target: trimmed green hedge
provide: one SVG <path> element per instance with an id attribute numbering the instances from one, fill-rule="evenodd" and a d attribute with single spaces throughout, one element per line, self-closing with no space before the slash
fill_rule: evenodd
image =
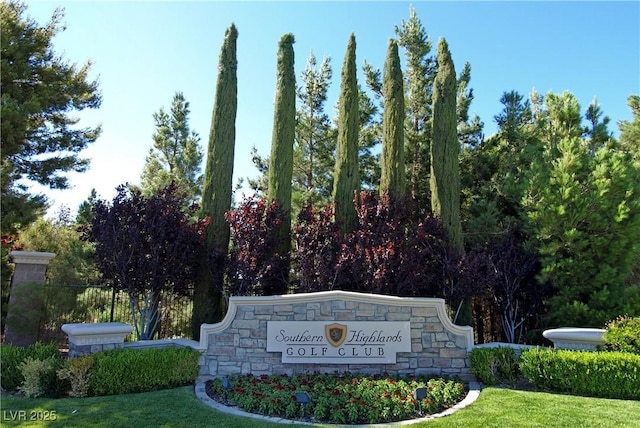
<path id="1" fill-rule="evenodd" d="M 591 352 L 564 350 L 538 349 L 530 349 L 521 354 L 520 369 L 533 385 L 541 389 L 604 398 L 640 400 L 640 355 L 621 352 Z"/>
<path id="2" fill-rule="evenodd" d="M 37 343 L 26 347 L 21 347 L 10 344 L 4 344 L 0 345 L 0 384 L 3 389 L 11 391 L 16 390 L 23 384 L 24 378 L 19 366 L 28 358 L 35 360 L 45 360 L 52 357 L 59 358 L 59 350 L 55 344 L 47 344 Z"/>
<path id="3" fill-rule="evenodd" d="M 199 370 L 198 363 L 200 352 L 191 348 L 181 347 L 167 347 L 165 348 L 139 349 L 117 349 L 94 354 L 94 359 L 89 378 L 89 390 L 91 395 L 110 395 L 143 392 L 171 388 L 195 382 Z"/>
<path id="4" fill-rule="evenodd" d="M 515 385 L 520 375 L 518 363 L 519 359 L 516 355 L 513 347 L 499 347 L 495 348 L 474 348 L 470 354 L 471 372 L 479 381 L 488 386 L 500 384 L 504 384 Z"/>
<path id="5" fill-rule="evenodd" d="M 30 395 L 41 395 L 55 398 L 66 394 L 68 388 L 72 388 L 71 394 L 86 395 L 87 381 L 89 395 L 110 395 L 151 391 L 176 387 L 195 382 L 199 370 L 198 363 L 200 352 L 191 348 L 173 347 L 142 349 L 118 349 L 97 353 L 90 356 L 74 359 L 61 359 L 56 344 L 46 345 L 38 343 L 27 347 L 22 347 L 6 344 L 0 345 L 1 372 L 0 383 L 3 389 L 11 391 L 21 389 Z M 47 370 L 38 370 L 38 364 L 51 359 L 51 367 Z M 75 370 L 77 365 L 86 360 L 91 362 L 82 370 Z M 25 381 L 24 373 L 29 373 L 29 379 Z M 73 390 L 74 383 L 78 391 Z"/>

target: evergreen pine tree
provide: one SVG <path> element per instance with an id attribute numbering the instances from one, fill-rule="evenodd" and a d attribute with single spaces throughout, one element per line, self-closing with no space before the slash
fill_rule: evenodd
<path id="1" fill-rule="evenodd" d="M 101 132 L 100 126 L 92 127 L 78 126 L 79 118 L 76 113 L 88 109 L 98 109 L 102 100 L 97 80 L 90 80 L 91 61 L 80 64 L 70 62 L 54 50 L 53 38 L 65 30 L 63 9 L 57 9 L 46 25 L 42 26 L 26 13 L 27 5 L 24 1 L 0 1 L 0 68 L 1 86 L 0 123 L 0 193 L 2 201 L 0 205 L 0 232 L 3 237 L 14 234 L 45 213 L 48 203 L 45 196 L 34 191 L 31 185 L 35 183 L 54 189 L 66 189 L 70 187 L 68 172 L 86 172 L 91 160 L 81 157 L 83 150 L 96 141 Z M 9 251 L 3 238 L 2 243 L 3 254 Z"/>
<path id="2" fill-rule="evenodd" d="M 198 133 L 189 129 L 189 104 L 181 92 L 175 92 L 169 114 L 162 108 L 153 115 L 156 127 L 153 137 L 153 146 L 150 150 L 146 160 L 141 179 L 141 186 L 143 195 L 148 197 L 167 187 L 172 181 L 176 183 L 180 192 L 186 192 L 185 202 L 191 204 L 200 200 L 203 178 L 199 171 L 203 155 L 199 145 L 200 139 Z"/>
<path id="3" fill-rule="evenodd" d="M 220 262 L 211 260 L 211 254 L 217 254 L 220 258 L 227 255 L 231 230 L 224 217 L 225 213 L 231 206 L 235 135 L 235 124 L 237 108 L 237 68 L 236 45 L 238 34 L 235 24 L 231 24 L 226 32 L 219 59 L 218 74 L 211 126 L 202 200 L 202 213 L 209 216 L 210 223 L 206 233 L 206 252 L 202 255 L 199 276 L 194 289 L 193 328 L 194 338 L 199 337 L 200 324 L 220 321 L 223 316 L 222 296 L 224 273 Z"/>
<path id="4" fill-rule="evenodd" d="M 296 111 L 295 107 L 296 93 L 296 82 L 294 66 L 294 54 L 293 45 L 295 41 L 294 35 L 289 33 L 282 36 L 279 42 L 277 61 L 277 75 L 273 131 L 268 180 L 268 201 L 277 203 L 282 209 L 284 214 L 283 224 L 278 228 L 277 247 L 274 251 L 288 260 L 290 249 L 292 184 L 293 166 L 293 148 L 295 137 L 295 127 Z M 264 286 L 264 294 L 269 295 L 286 293 L 288 273 L 288 263 L 284 264 L 281 281 L 273 281 Z"/>
<path id="5" fill-rule="evenodd" d="M 633 155 L 639 167 L 640 167 L 640 95 L 630 95 L 627 100 L 627 104 L 631 111 L 633 117 L 632 121 L 624 120 L 618 123 L 620 131 L 620 141 L 624 148 Z"/>
<path id="6" fill-rule="evenodd" d="M 481 144 L 484 137 L 482 131 L 484 124 L 475 113 L 470 119 L 469 110 L 470 106 L 474 98 L 473 89 L 469 87 L 471 76 L 471 66 L 469 62 L 466 62 L 457 80 L 457 95 L 458 139 L 462 147 L 477 147 Z"/>
<path id="7" fill-rule="evenodd" d="M 388 43 L 388 49 L 383 71 L 383 100 L 384 104 L 383 121 L 383 136 L 381 164 L 380 194 L 387 194 L 394 198 L 399 198 L 405 195 L 406 178 L 404 160 L 404 122 L 405 116 L 404 99 L 403 78 L 398 51 L 398 46 L 396 40 L 390 39 Z"/>
<path id="8" fill-rule="evenodd" d="M 431 176 L 432 210 L 434 215 L 440 218 L 448 232 L 451 245 L 459 251 L 463 251 L 463 242 L 460 218 L 460 179 L 458 159 L 459 153 L 459 143 L 457 135 L 456 93 L 457 89 L 455 68 L 445 39 L 441 38 L 438 43 L 437 52 L 438 70 L 435 81 L 433 103 L 433 130 L 431 156 Z"/>
<path id="9" fill-rule="evenodd" d="M 335 219 L 341 225 L 343 232 L 349 232 L 356 226 L 357 218 L 354 203 L 354 195 L 359 189 L 360 184 L 358 152 L 359 112 L 359 91 L 357 83 L 356 66 L 356 41 L 353 32 L 349 39 L 342 70 L 341 91 L 339 101 L 338 136 L 333 195 L 335 206 Z"/>
<path id="10" fill-rule="evenodd" d="M 597 103 L 597 99 L 595 97 L 588 107 L 585 113 L 585 118 L 589 124 L 583 130 L 583 132 L 588 139 L 590 144 L 592 153 L 594 153 L 613 139 L 612 133 L 608 131 L 608 125 L 611 119 L 607 116 L 603 116 L 601 106 Z"/>
<path id="11" fill-rule="evenodd" d="M 324 109 L 332 77 L 331 58 L 324 56 L 318 68 L 316 58 L 312 51 L 307 61 L 307 65 L 301 74 L 302 83 L 297 90 L 297 99 L 299 103 L 296 115 L 296 134 L 294 148 L 292 191 L 292 214 L 299 212 L 303 206 L 309 205 L 316 206 L 325 206 L 329 201 L 331 196 L 333 176 L 331 175 L 335 161 L 335 129 L 332 125 L 329 116 Z"/>
<path id="12" fill-rule="evenodd" d="M 634 160 L 636 169 L 640 172 L 640 96 L 636 95 L 630 95 L 627 100 L 627 104 L 631 111 L 633 120 L 629 121 L 625 120 L 617 122 L 620 130 L 620 144 L 622 145 L 622 149 L 630 153 Z M 632 278 L 629 282 L 631 284 L 640 284 L 640 257 L 635 263 L 633 280 Z"/>
<path id="13" fill-rule="evenodd" d="M 429 155 L 431 143 L 431 126 L 433 81 L 436 73 L 436 59 L 431 53 L 432 43 L 413 6 L 411 6 L 409 20 L 402 20 L 401 25 L 395 27 L 399 47 L 403 48 L 406 61 L 405 78 L 404 82 L 406 105 L 405 134 L 405 157 L 410 195 L 415 204 L 419 215 L 429 210 L 429 180 L 430 162 Z"/>

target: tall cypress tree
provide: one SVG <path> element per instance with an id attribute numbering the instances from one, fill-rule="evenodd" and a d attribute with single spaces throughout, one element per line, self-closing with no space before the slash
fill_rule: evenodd
<path id="1" fill-rule="evenodd" d="M 335 204 L 335 218 L 341 225 L 342 231 L 347 232 L 352 231 L 358 221 L 353 201 L 355 192 L 359 190 L 360 179 L 359 174 L 358 146 L 359 120 L 359 92 L 356 71 L 356 41 L 353 32 L 349 39 L 341 76 L 341 90 L 339 102 L 337 153 L 335 167 L 333 196 Z"/>
<path id="2" fill-rule="evenodd" d="M 199 338 L 200 324 L 220 321 L 223 317 L 222 294 L 224 275 L 223 265 L 219 260 L 211 261 L 211 255 L 216 253 L 218 259 L 225 257 L 228 251 L 230 235 L 230 229 L 224 217 L 225 212 L 230 209 L 231 203 L 235 137 L 235 124 L 237 108 L 237 68 L 236 45 L 238 34 L 235 24 L 231 24 L 226 32 L 219 59 L 218 74 L 209 141 L 202 200 L 202 214 L 210 216 L 210 223 L 206 233 L 206 252 L 201 255 L 200 274 L 194 290 L 193 323 L 194 338 Z"/>
<path id="3" fill-rule="evenodd" d="M 384 103 L 383 122 L 383 141 L 382 146 L 380 192 L 382 194 L 388 193 L 390 197 L 397 198 L 402 197 L 406 191 L 406 177 L 404 161 L 404 125 L 405 113 L 403 79 L 398 50 L 398 46 L 396 40 L 390 39 L 383 71 L 383 99 Z M 454 96 L 454 114 L 455 112 L 455 94 Z"/>
<path id="4" fill-rule="evenodd" d="M 459 251 L 463 251 L 463 242 L 460 215 L 460 178 L 458 158 L 459 154 L 459 142 L 457 136 L 457 115 L 456 108 L 457 80 L 454 66 L 448 46 L 445 39 L 441 38 L 438 43 L 437 52 L 438 71 L 435 80 L 433 99 L 433 126 L 431 158 L 431 176 L 432 210 L 435 216 L 440 218 L 449 235 L 451 245 Z"/>
<path id="5" fill-rule="evenodd" d="M 275 201 L 284 211 L 283 223 L 278 230 L 278 245 L 275 251 L 288 261 L 290 249 L 292 181 L 293 169 L 293 148 L 295 137 L 295 127 L 296 111 L 295 107 L 296 91 L 296 83 L 294 65 L 294 54 L 293 45 L 295 41 L 294 35 L 289 33 L 282 36 L 279 42 L 277 60 L 277 75 L 273 130 L 268 182 L 268 198 L 271 202 Z M 288 274 L 288 263 L 285 263 L 281 273 L 281 280 L 271 281 L 263 287 L 265 295 L 285 293 Z"/>

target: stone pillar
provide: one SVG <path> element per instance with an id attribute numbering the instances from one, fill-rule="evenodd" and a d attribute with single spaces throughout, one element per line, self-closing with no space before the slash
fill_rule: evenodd
<path id="1" fill-rule="evenodd" d="M 50 261 L 55 255 L 54 253 L 38 252 L 13 251 L 9 254 L 13 259 L 15 267 L 12 279 L 9 299 L 5 332 L 5 343 L 10 343 L 19 346 L 27 346 L 36 342 L 38 338 L 39 325 L 43 302 L 43 290 L 47 267 Z"/>

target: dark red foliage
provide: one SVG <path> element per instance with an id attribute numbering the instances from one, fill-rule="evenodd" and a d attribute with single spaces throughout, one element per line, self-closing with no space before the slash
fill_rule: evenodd
<path id="1" fill-rule="evenodd" d="M 294 249 L 292 253 L 292 286 L 298 292 L 312 292 L 336 289 L 402 296 L 439 297 L 452 301 L 477 295 L 487 288 L 487 282 L 491 277 L 483 264 L 474 259 L 475 255 L 463 258 L 448 245 L 447 233 L 440 221 L 430 215 L 417 222 L 413 216 L 416 211 L 408 200 L 392 201 L 385 197 L 379 198 L 369 192 L 362 192 L 356 206 L 359 221 L 354 231 L 345 235 L 333 219 L 333 205 L 317 210 L 307 206 L 301 210 L 293 231 Z M 226 217 L 232 228 L 232 249 L 228 270 L 232 295 L 265 295 L 265 283 L 279 278 L 279 273 L 289 265 L 287 259 L 272 252 L 277 245 L 274 231 L 279 227 L 284 217 L 281 209 L 275 204 L 269 205 L 265 199 L 247 198 L 238 208 L 228 212 Z"/>
<path id="2" fill-rule="evenodd" d="M 137 296 L 147 291 L 183 293 L 187 291 L 194 279 L 197 259 L 196 255 L 203 244 L 203 235 L 204 221 L 194 222 L 190 221 L 190 215 L 194 212 L 184 212 L 184 196 L 177 193 L 177 187 L 173 184 L 149 198 L 144 197 L 139 191 L 129 189 L 123 185 L 119 186 L 115 198 L 109 203 L 103 200 L 97 201 L 94 207 L 94 215 L 91 225 L 84 233 L 84 239 L 95 243 L 95 258 L 97 266 L 103 277 L 117 289 L 126 290 L 130 296 Z"/>
<path id="3" fill-rule="evenodd" d="M 333 205 L 328 205 L 324 209 L 317 211 L 310 206 L 303 208 L 299 214 L 297 223 L 294 229 L 294 235 L 296 246 L 293 256 L 293 260 L 299 277 L 298 291 L 305 292 L 322 291 L 336 289 L 349 289 L 349 282 L 343 273 L 342 267 L 338 265 L 338 261 L 344 241 L 338 226 L 333 220 Z"/>
<path id="4" fill-rule="evenodd" d="M 369 290 L 376 293 L 403 296 L 444 297 L 442 291 L 451 280 L 451 272 L 455 270 L 457 256 L 450 250 L 445 230 L 439 221 L 429 216 L 417 223 L 412 216 L 413 208 L 408 199 L 392 200 L 387 197 L 377 199 L 373 194 L 365 192 L 356 208 L 359 221 L 357 230 L 353 233 L 347 246 L 351 251 L 352 265 L 366 266 L 363 290 Z"/>
<path id="5" fill-rule="evenodd" d="M 231 228 L 231 235 L 232 247 L 229 262 L 228 273 L 230 280 L 230 289 L 231 295 L 263 295 L 269 282 L 283 278 L 282 272 L 288 269 L 288 255 L 281 255 L 273 251 L 278 246 L 276 230 L 282 223 L 284 218 L 284 212 L 275 202 L 270 204 L 264 199 L 248 197 L 235 209 L 228 211 L 225 217 Z"/>
<path id="6" fill-rule="evenodd" d="M 338 226 L 332 220 L 332 206 L 316 212 L 309 208 L 304 209 L 300 214 L 294 236 L 297 246 L 294 255 L 295 266 L 300 276 L 300 291 L 314 291 L 336 289 L 359 291 L 402 296 L 432 296 L 445 297 L 447 288 L 452 288 L 459 257 L 448 248 L 446 233 L 440 222 L 429 216 L 419 223 L 412 219 L 412 207 L 407 200 L 392 201 L 387 198 L 378 199 L 371 192 L 363 192 L 357 204 L 358 223 L 354 231 L 346 235 L 341 234 Z"/>

